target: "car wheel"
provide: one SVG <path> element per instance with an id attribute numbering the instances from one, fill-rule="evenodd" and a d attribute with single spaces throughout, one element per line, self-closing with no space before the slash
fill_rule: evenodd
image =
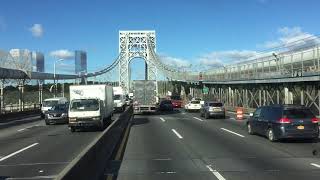
<path id="1" fill-rule="evenodd" d="M 45 122 L 46 125 L 50 125 L 50 124 L 46 119 Z"/>
<path id="2" fill-rule="evenodd" d="M 204 114 L 205 118 L 205 119 L 209 119 L 209 114 L 207 113 Z"/>
<path id="3" fill-rule="evenodd" d="M 248 134 L 253 135 L 254 134 L 252 128 L 251 124 L 249 123 L 247 123 L 247 130 Z"/>
<path id="4" fill-rule="evenodd" d="M 269 128 L 267 132 L 267 136 L 269 140 L 269 141 L 273 142 L 277 141 L 277 139 L 272 128 Z"/>
<path id="5" fill-rule="evenodd" d="M 75 127 L 70 127 L 70 131 L 73 132 L 75 132 Z"/>

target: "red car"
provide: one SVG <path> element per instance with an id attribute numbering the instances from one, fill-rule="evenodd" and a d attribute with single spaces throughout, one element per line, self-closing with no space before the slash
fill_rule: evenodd
<path id="1" fill-rule="evenodd" d="M 181 108 L 183 103 L 181 97 L 179 96 L 172 96 L 170 97 L 173 107 L 176 108 Z"/>

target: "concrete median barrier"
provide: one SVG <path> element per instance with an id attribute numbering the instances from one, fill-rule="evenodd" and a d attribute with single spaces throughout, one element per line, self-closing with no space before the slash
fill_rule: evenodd
<path id="1" fill-rule="evenodd" d="M 64 180 L 75 179 L 79 180 L 84 179 L 88 179 L 92 180 L 100 178 L 103 174 L 107 163 L 116 147 L 116 146 L 120 139 L 122 134 L 127 126 L 128 123 L 133 116 L 133 109 L 131 105 L 120 115 L 118 119 L 112 122 L 107 129 L 106 129 L 91 143 L 84 149 L 81 152 L 76 158 L 72 160 L 70 164 L 55 178 L 59 180 L 61 179 Z"/>

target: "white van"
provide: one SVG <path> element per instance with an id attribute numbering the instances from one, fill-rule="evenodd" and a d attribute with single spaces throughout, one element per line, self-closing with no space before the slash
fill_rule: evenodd
<path id="1" fill-rule="evenodd" d="M 43 118 L 45 117 L 45 113 L 55 105 L 60 104 L 66 104 L 68 102 L 67 98 L 63 97 L 55 97 L 57 98 L 53 98 L 45 99 L 42 104 L 41 109 L 41 117 Z"/>

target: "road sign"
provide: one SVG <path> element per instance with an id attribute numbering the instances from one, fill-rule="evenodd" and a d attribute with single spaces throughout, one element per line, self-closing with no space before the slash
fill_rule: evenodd
<path id="1" fill-rule="evenodd" d="M 209 92 L 209 88 L 208 87 L 204 87 L 202 90 L 204 94 L 208 94 Z"/>

